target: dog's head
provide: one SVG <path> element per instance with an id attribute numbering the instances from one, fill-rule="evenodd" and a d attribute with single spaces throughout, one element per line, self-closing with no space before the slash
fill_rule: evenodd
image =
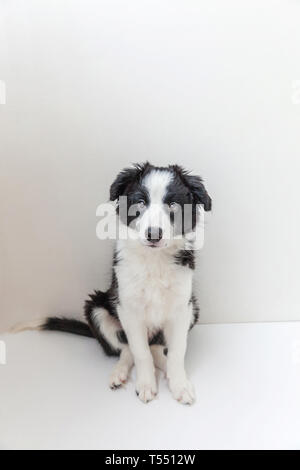
<path id="1" fill-rule="evenodd" d="M 211 211 L 211 199 L 204 186 L 202 179 L 198 176 L 191 175 L 179 165 L 171 165 L 167 167 L 156 167 L 147 162 L 141 165 L 137 164 L 120 172 L 110 188 L 110 201 L 118 201 L 117 210 L 121 221 L 136 233 L 139 240 L 143 245 L 153 248 L 162 248 L 170 246 L 174 240 L 186 235 L 195 229 L 199 216 L 199 206 L 201 205 L 205 211 Z"/>

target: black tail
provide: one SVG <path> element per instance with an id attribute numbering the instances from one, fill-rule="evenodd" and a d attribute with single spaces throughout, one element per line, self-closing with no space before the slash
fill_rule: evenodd
<path id="1" fill-rule="evenodd" d="M 65 318 L 66 317 L 48 317 L 42 325 L 40 329 L 45 330 L 58 331 L 65 332 L 75 334 L 88 337 L 95 338 L 88 324 L 78 320 Z"/>

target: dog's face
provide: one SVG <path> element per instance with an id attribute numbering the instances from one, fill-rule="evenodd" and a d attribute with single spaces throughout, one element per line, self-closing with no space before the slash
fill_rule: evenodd
<path id="1" fill-rule="evenodd" d="M 118 201 L 118 212 L 120 220 L 134 231 L 140 243 L 148 247 L 157 249 L 169 247 L 176 240 L 183 237 L 195 229 L 199 216 L 199 204 L 203 207 L 205 211 L 211 210 L 211 200 L 200 177 L 189 175 L 181 166 L 173 165 L 166 167 L 156 167 L 148 163 L 140 165 L 138 164 L 131 168 L 124 169 L 117 177 L 110 189 L 110 201 Z"/>

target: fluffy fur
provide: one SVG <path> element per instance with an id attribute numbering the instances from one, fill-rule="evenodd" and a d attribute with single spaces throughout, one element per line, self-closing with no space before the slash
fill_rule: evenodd
<path id="1" fill-rule="evenodd" d="M 151 401 L 157 394 L 157 388 L 154 366 L 158 367 L 166 373 L 173 397 L 181 403 L 191 404 L 195 398 L 194 390 L 185 373 L 184 362 L 188 332 L 198 320 L 199 311 L 192 285 L 193 274 L 195 266 L 195 256 L 190 235 L 197 227 L 198 219 L 197 204 L 201 204 L 207 212 L 211 207 L 211 200 L 200 177 L 191 175 L 179 166 L 157 167 L 147 163 L 123 170 L 117 177 L 110 188 L 110 199 L 117 202 L 117 210 L 121 224 L 128 228 L 129 239 L 116 241 L 113 261 L 111 286 L 107 292 L 95 291 L 85 303 L 85 316 L 87 323 L 56 317 L 30 324 L 31 328 L 69 332 L 96 338 L 107 355 L 120 357 L 111 375 L 109 383 L 112 389 L 120 387 L 128 378 L 132 365 L 135 364 L 137 373 L 136 393 L 143 402 Z M 191 226 L 186 230 L 182 225 L 176 226 L 176 211 L 183 208 L 186 203 L 191 205 Z M 128 203 L 125 214 L 121 204 L 121 196 L 126 196 Z M 132 206 L 138 210 L 131 211 Z"/>

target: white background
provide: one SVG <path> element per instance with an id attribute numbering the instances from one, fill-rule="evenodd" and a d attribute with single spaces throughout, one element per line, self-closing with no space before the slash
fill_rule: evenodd
<path id="1" fill-rule="evenodd" d="M 79 316 L 88 291 L 109 286 L 111 245 L 96 238 L 96 206 L 107 200 L 109 186 L 118 170 L 130 163 L 148 160 L 156 164 L 179 163 L 203 176 L 214 202 L 213 212 L 207 219 L 205 247 L 200 255 L 197 276 L 197 292 L 200 299 L 202 322 L 224 322 L 267 321 L 300 319 L 298 287 L 300 270 L 299 184 L 300 76 L 300 3 L 296 1 L 172 0 L 165 1 L 123 0 L 42 0 L 0 0 L 0 80 L 5 81 L 6 103 L 0 105 L 0 294 L 1 309 L 0 328 L 4 329 L 18 320 L 59 313 Z"/>

